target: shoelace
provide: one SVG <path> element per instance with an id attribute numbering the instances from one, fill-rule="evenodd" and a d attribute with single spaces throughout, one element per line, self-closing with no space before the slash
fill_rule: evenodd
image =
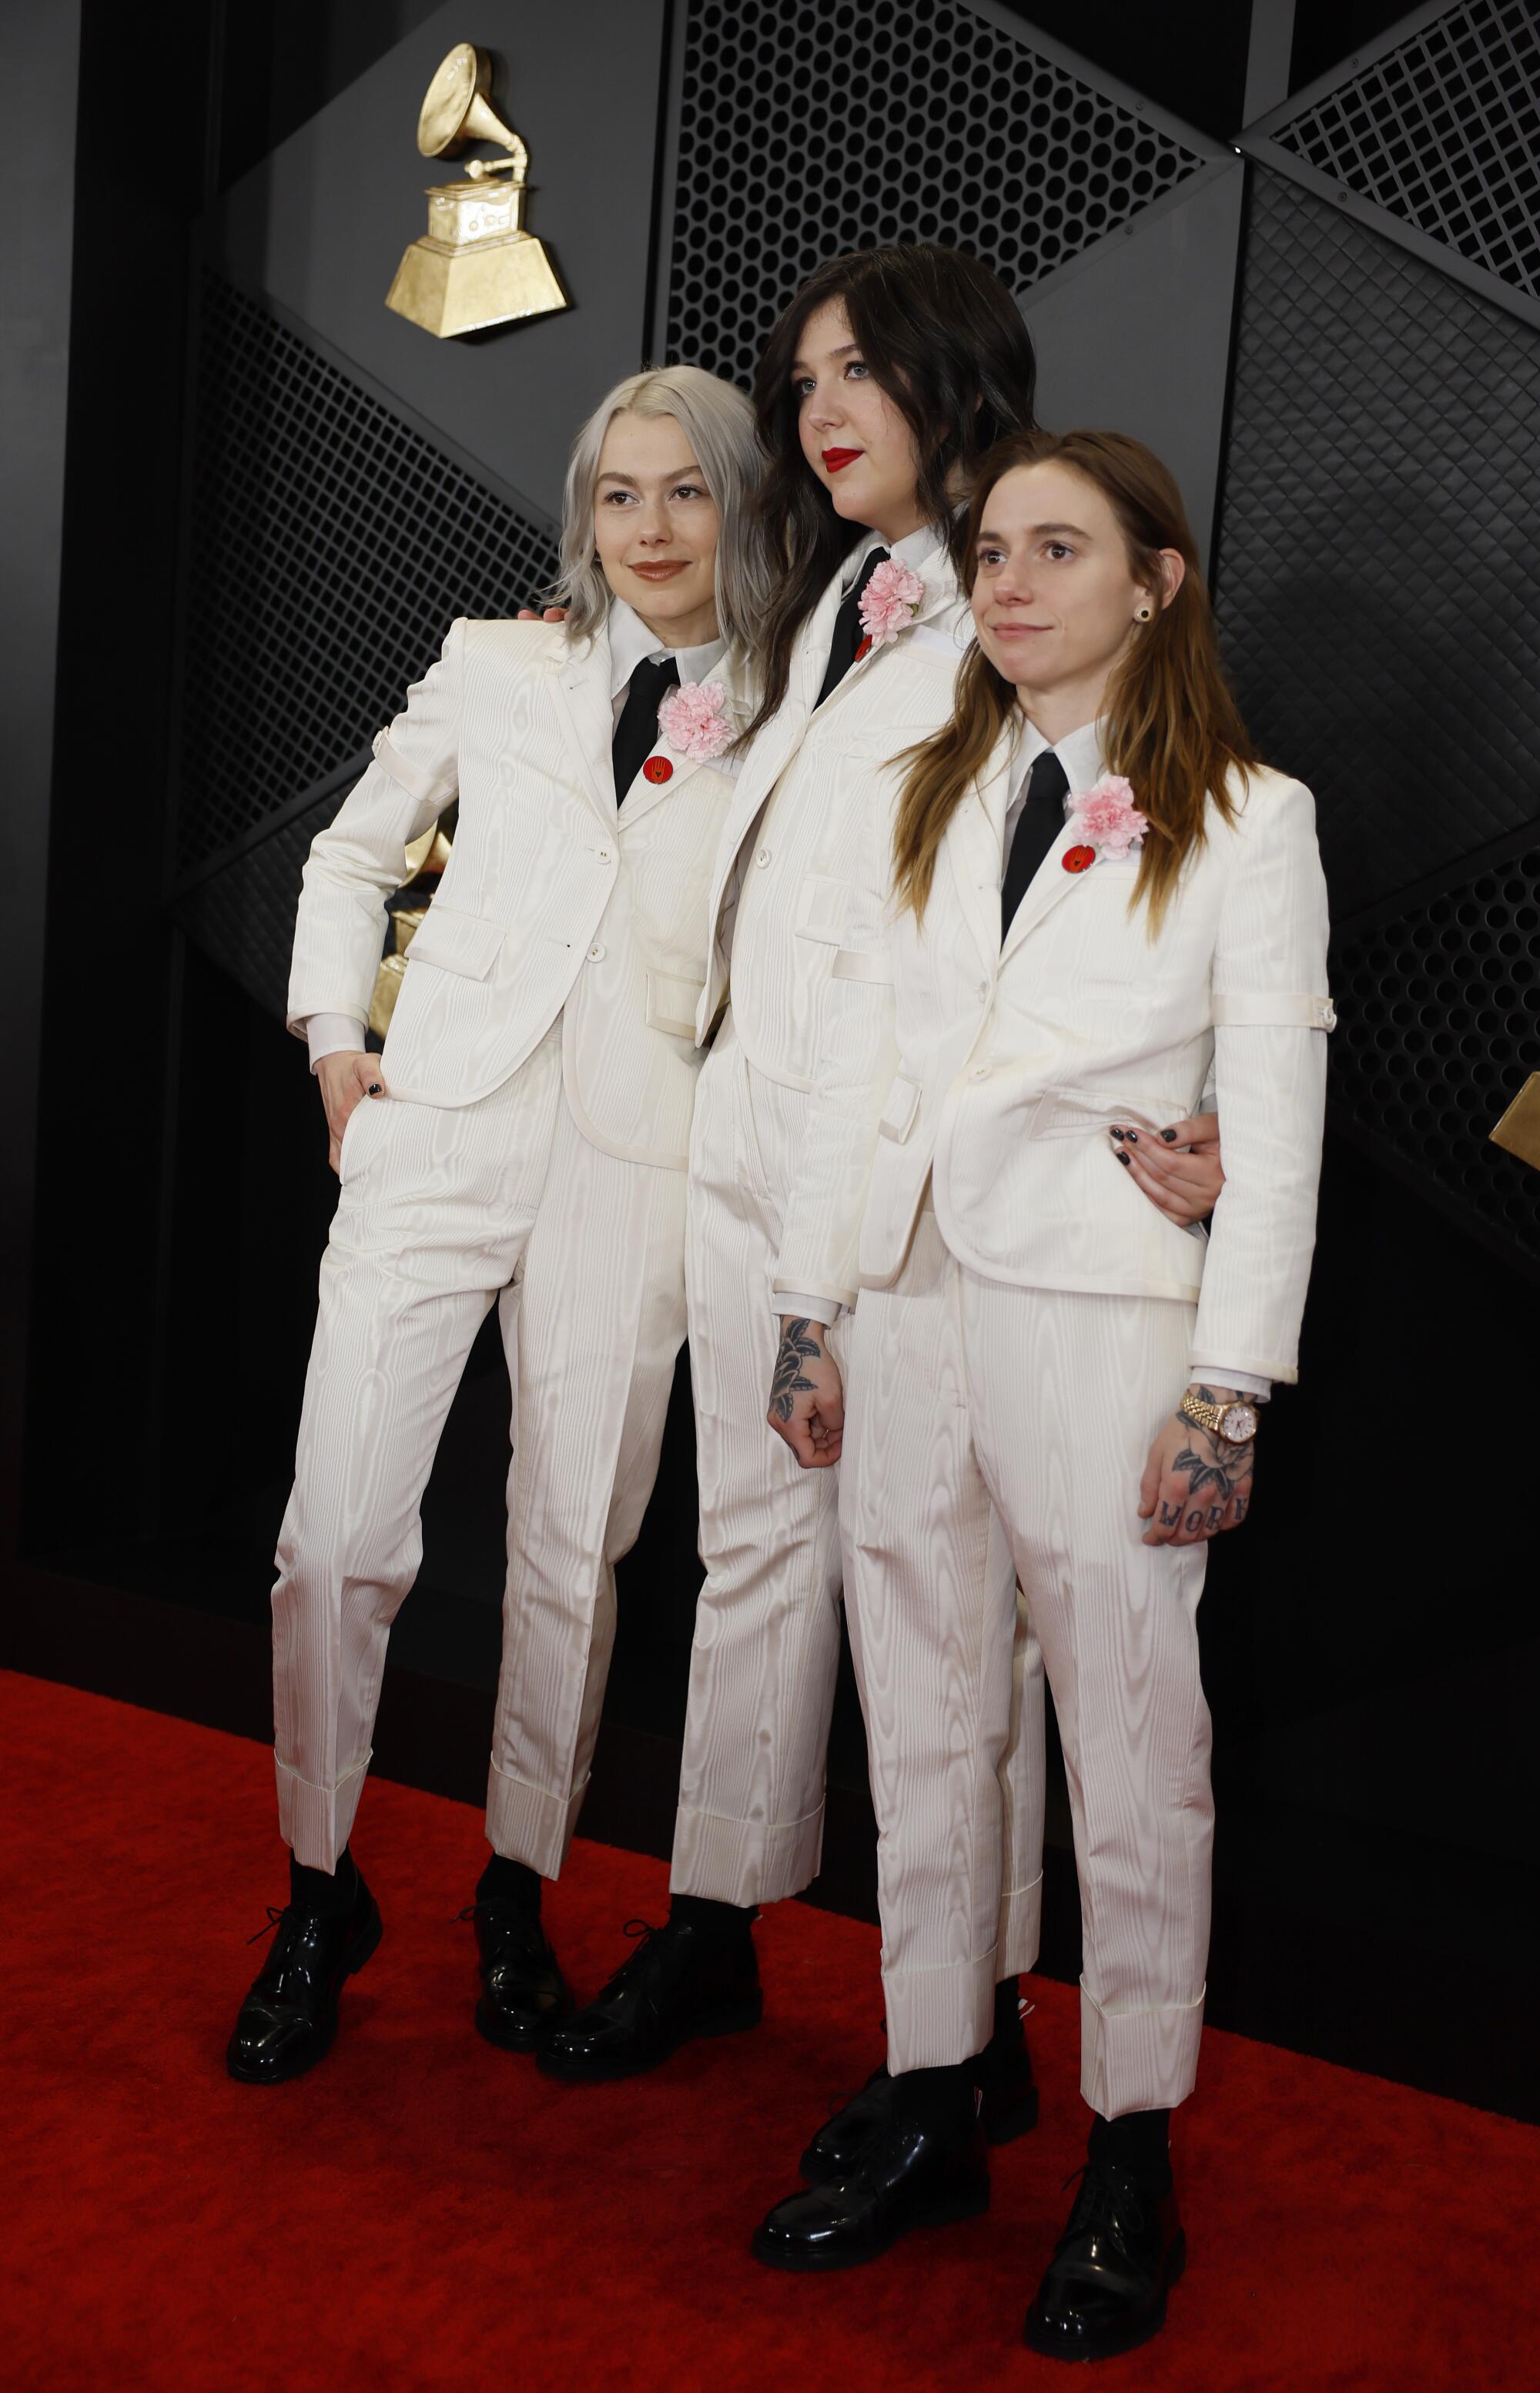
<path id="1" fill-rule="evenodd" d="M 1136 2178 L 1112 2162 L 1088 2163 L 1065 2177 L 1062 2190 L 1066 2190 L 1079 2178 L 1082 2183 L 1062 2242 L 1096 2226 L 1126 2227 L 1137 2236 L 1144 2223 L 1143 2201 Z"/>
<path id="2" fill-rule="evenodd" d="M 272 1906 L 267 1907 L 267 1923 L 245 1941 L 250 1945 L 273 1933 L 282 1921 L 290 1916 L 294 1906 Z"/>

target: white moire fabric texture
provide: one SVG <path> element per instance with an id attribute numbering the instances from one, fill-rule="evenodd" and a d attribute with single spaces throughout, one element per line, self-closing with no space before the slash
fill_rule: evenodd
<path id="1" fill-rule="evenodd" d="M 854 552 L 797 638 L 787 699 L 744 760 L 717 863 L 711 903 L 711 967 L 698 1023 L 704 1035 L 731 984 L 731 1012 L 700 1076 L 690 1173 L 688 1227 L 689 1329 L 706 1576 L 697 1616 L 672 1881 L 674 1890 L 747 1905 L 794 1894 L 816 1874 L 821 1850 L 826 1749 L 839 1651 L 838 1471 L 803 1471 L 765 1420 L 784 1290 L 827 1299 L 829 1316 L 855 1296 L 855 1236 L 878 1106 L 893 1068 L 891 986 L 837 973 L 848 894 L 877 868 L 856 850 L 873 822 L 870 781 L 881 761 L 936 728 L 950 712 L 963 617 L 950 564 L 933 537 L 900 546 L 926 585 L 914 632 L 860 660 L 820 705 L 817 701 L 840 598 L 864 552 Z M 1043 1731 L 1040 1656 L 1023 1621 L 1014 1663 L 1015 1701 L 995 1762 L 1002 1775 L 1007 1860 L 1001 1895 L 1000 1976 L 1032 1966 L 1039 1915 Z M 813 1078 L 821 1053 L 836 1056 L 840 1105 L 819 1156 L 837 1180 L 848 1157 L 850 1214 L 832 1236 L 804 1199 Z M 977 1539 L 971 1562 L 995 1602 L 1014 1608 L 1014 1572 L 998 1529 Z"/>
<path id="2" fill-rule="evenodd" d="M 606 633 L 574 650 L 558 626 L 462 622 L 375 750 L 375 761 L 311 852 L 297 927 L 289 1016 L 366 1013 L 390 892 L 401 882 L 404 847 L 459 793 L 454 855 L 411 948 L 381 1068 L 386 1095 L 361 1103 L 349 1120 L 274 1601 L 278 1783 L 282 1829 L 303 1862 L 330 1868 L 347 1837 L 367 1767 L 389 1627 L 420 1565 L 420 1498 L 470 1343 L 489 1305 L 499 1302 L 515 1396 L 503 1654 L 488 1796 L 493 1847 L 553 1876 L 561 1868 L 586 1782 L 613 1631 L 613 1564 L 633 1541 L 654 1478 L 673 1366 L 684 1333 L 685 1170 L 698 1068 L 693 1016 L 705 977 L 705 895 L 731 785 L 726 774 L 657 744 L 668 776 L 638 778 L 618 811 L 609 765 L 613 719 Z"/>
<path id="3" fill-rule="evenodd" d="M 1272 772 L 1255 775 L 1231 826 L 1210 807 L 1207 844 L 1190 860 L 1157 936 L 1129 906 L 1135 860 L 1065 870 L 1073 821 L 1043 861 L 1000 944 L 1000 856 L 1010 758 L 1004 750 L 947 826 L 922 927 L 875 877 L 848 904 L 868 971 L 885 950 L 895 984 L 898 1063 L 874 1144 L 850 1363 L 843 1497 L 846 1599 L 867 1723 L 878 1817 L 890 2066 L 901 2070 L 964 2060 L 987 2037 L 998 1898 L 994 1772 L 1007 1731 L 1009 1619 L 959 1560 L 989 1500 L 1001 1515 L 1051 1686 L 1068 1767 L 1084 1925 L 1083 2092 L 1103 2115 L 1179 2102 L 1192 2087 L 1199 2033 L 1208 1918 L 1208 1737 L 1194 1628 L 1205 1550 L 1144 1547 L 1135 1504 L 1150 1440 L 1191 1378 L 1220 1357 L 1291 1380 L 1312 1245 L 1325 1090 L 1326 910 L 1309 791 Z M 1106 1125 L 1158 1126 L 1192 1111 L 1213 1063 L 1228 1175 L 1206 1245 L 1168 1223 L 1108 1160 Z M 823 1201 L 837 1239 L 851 1174 L 844 1159 L 824 1167 Z M 844 1105 L 842 1066 L 831 1057 L 816 1109 Z"/>

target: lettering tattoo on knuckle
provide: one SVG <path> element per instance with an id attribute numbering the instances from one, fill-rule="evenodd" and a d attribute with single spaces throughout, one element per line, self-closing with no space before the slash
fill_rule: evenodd
<path id="1" fill-rule="evenodd" d="M 806 1317 L 789 1320 L 783 1327 L 774 1369 L 770 1408 L 776 1419 L 783 1425 L 792 1420 L 796 1394 L 814 1392 L 815 1383 L 801 1372 L 803 1361 L 819 1359 L 822 1351 L 817 1340 L 807 1335 L 810 1324 Z"/>

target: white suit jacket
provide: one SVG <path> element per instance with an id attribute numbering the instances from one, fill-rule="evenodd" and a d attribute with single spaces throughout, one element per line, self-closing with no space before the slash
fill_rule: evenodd
<path id="1" fill-rule="evenodd" d="M 788 695 L 744 758 L 733 793 L 711 894 L 711 957 L 697 1027 L 703 1039 L 729 988 L 735 1034 L 750 1065 L 771 1080 L 811 1091 L 824 1057 L 832 1059 L 842 1103 L 828 1118 L 825 1170 L 863 1188 L 875 1116 L 893 1067 L 891 989 L 871 979 L 859 960 L 853 909 L 884 857 L 869 855 L 878 773 L 893 755 L 937 729 L 951 713 L 955 678 L 972 625 L 945 548 L 933 538 L 915 564 L 924 592 L 911 626 L 853 666 L 823 703 L 818 702 L 845 571 L 832 579 L 794 644 Z M 855 1231 L 848 1209 L 839 1221 L 817 1200 L 800 1157 L 790 1173 L 775 1286 L 834 1304 L 853 1302 L 856 1292 Z"/>
<path id="2" fill-rule="evenodd" d="M 894 984 L 897 1066 L 881 1113 L 858 1248 L 862 1286 L 891 1286 L 904 1262 L 928 1178 L 946 1246 L 972 1271 L 1011 1285 L 1196 1301 L 1194 1372 L 1227 1364 L 1273 1380 L 1297 1379 L 1298 1335 L 1312 1249 L 1325 1099 L 1327 913 L 1310 791 L 1269 769 L 1253 775 L 1232 827 L 1209 805 L 1207 845 L 1191 859 L 1153 942 L 1144 908 L 1129 912 L 1138 853 L 1072 873 L 1063 858 L 1080 841 L 1070 820 L 1032 880 L 1001 947 L 999 885 L 1011 752 L 1005 744 L 947 826 L 923 923 L 890 907 L 887 949 Z M 1212 1063 L 1227 1175 L 1207 1241 L 1171 1224 L 1108 1159 L 1106 1129 L 1122 1124 L 1153 1131 L 1196 1110 Z M 830 1211 L 850 1197 L 824 1165 Z"/>
<path id="3" fill-rule="evenodd" d="M 456 620 L 439 658 L 374 746 L 374 760 L 310 851 L 298 914 L 287 1012 L 294 1030 L 317 1013 L 366 1016 L 383 945 L 386 898 L 403 880 L 403 850 L 458 794 L 459 813 L 451 859 L 411 947 L 382 1064 L 391 1097 L 452 1107 L 468 1105 L 507 1080 L 563 1012 L 564 1082 L 578 1126 L 602 1149 L 638 1162 L 685 1169 L 698 1066 L 694 1024 L 706 976 L 707 893 L 732 785 L 729 770 L 688 759 L 660 738 L 618 813 L 610 757 L 614 727 L 607 629 L 574 646 L 558 624 Z M 748 719 L 749 703 L 724 660 L 708 678 L 724 680 L 735 726 Z"/>

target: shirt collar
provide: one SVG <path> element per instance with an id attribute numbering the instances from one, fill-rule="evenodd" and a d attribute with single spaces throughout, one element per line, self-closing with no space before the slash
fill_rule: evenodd
<path id="1" fill-rule="evenodd" d="M 842 570 L 842 595 L 848 594 L 873 550 L 883 549 L 894 558 L 916 570 L 939 551 L 943 543 L 943 531 L 934 524 L 926 524 L 894 543 L 888 543 L 878 531 L 869 532 L 860 545 L 850 553 Z"/>
<path id="2" fill-rule="evenodd" d="M 629 603 L 612 595 L 608 614 L 608 634 L 611 670 L 610 696 L 617 699 L 626 687 L 637 665 L 644 660 L 659 661 L 672 654 L 677 663 L 682 684 L 704 680 L 724 653 L 726 643 L 721 639 L 693 647 L 672 649 L 662 646 Z"/>
<path id="3" fill-rule="evenodd" d="M 1026 719 L 1011 772 L 1011 793 L 1012 800 L 1019 794 L 1037 758 L 1052 745 L 1065 772 L 1068 787 L 1066 803 L 1090 790 L 1107 773 L 1102 746 L 1106 719 L 1101 718 L 1051 743 Z"/>

